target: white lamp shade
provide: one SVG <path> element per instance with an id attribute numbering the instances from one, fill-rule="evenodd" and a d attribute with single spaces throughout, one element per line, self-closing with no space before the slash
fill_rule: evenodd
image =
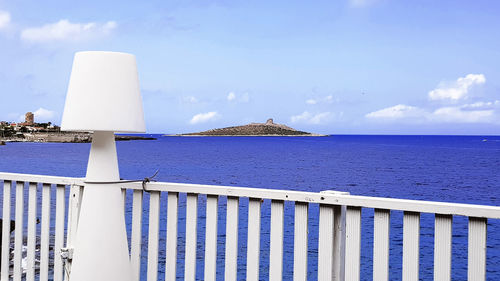
<path id="1" fill-rule="evenodd" d="M 127 53 L 92 51 L 79 52 L 75 54 L 61 125 L 62 131 L 102 131 L 125 132 L 145 132 L 145 126 L 142 102 L 138 78 L 135 56 Z"/>

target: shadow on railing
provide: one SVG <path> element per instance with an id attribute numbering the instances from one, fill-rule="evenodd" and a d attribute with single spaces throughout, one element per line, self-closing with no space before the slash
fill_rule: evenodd
<path id="1" fill-rule="evenodd" d="M 317 193 L 281 190 L 169 183 L 122 183 L 123 192 L 131 259 L 135 280 L 175 280 L 179 277 L 186 280 L 202 279 L 207 280 L 258 280 L 262 279 L 277 280 L 287 279 L 306 280 L 313 276 L 320 280 L 360 280 L 360 271 L 362 209 L 373 209 L 373 280 L 389 280 L 389 264 L 391 211 L 403 211 L 402 280 L 419 280 L 420 238 L 420 213 L 434 213 L 434 280 L 451 280 L 452 244 L 452 225 L 454 216 L 468 216 L 468 280 L 486 280 L 486 253 L 487 219 L 500 219 L 500 207 L 358 196 L 353 196 L 343 192 L 328 191 Z M 9 219 L 3 219 L 0 280 L 22 280 L 62 280 L 70 275 L 73 246 L 83 191 L 83 179 L 20 174 L 0 173 L 0 178 L 3 182 L 2 197 L 3 218 L 13 218 L 15 222 L 14 236 L 11 240 Z M 311 217 L 310 208 L 318 208 L 319 218 Z M 240 219 L 241 215 L 247 217 L 246 222 Z M 37 216 L 42 218 L 37 225 Z M 312 264 L 307 259 L 315 260 Z"/>

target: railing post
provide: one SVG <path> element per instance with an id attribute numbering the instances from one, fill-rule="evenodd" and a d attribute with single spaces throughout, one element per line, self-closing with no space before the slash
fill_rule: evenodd
<path id="1" fill-rule="evenodd" d="M 64 275 L 64 280 L 68 281 L 71 270 L 72 260 L 72 256 L 74 245 L 75 237 L 77 232 L 79 215 L 80 213 L 81 201 L 83 197 L 83 187 L 75 185 L 71 185 L 70 190 L 68 212 L 68 218 L 66 244 L 66 248 L 61 249 L 61 253 L 54 253 L 57 255 L 63 255 L 64 264 L 64 271 L 66 272 Z"/>
<path id="2" fill-rule="evenodd" d="M 333 252 L 332 279 L 336 281 L 341 281 L 345 279 L 345 250 L 346 234 L 345 230 L 346 224 L 346 206 L 334 205 L 333 208 Z M 333 195 L 348 195 L 351 193 L 347 192 L 330 190 L 321 191 L 322 194 Z"/>

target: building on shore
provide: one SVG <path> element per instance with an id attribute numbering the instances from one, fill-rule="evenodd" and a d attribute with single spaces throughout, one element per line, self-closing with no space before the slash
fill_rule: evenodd
<path id="1" fill-rule="evenodd" d="M 25 115 L 25 124 L 29 126 L 32 126 L 34 123 L 34 114 L 31 112 L 27 112 Z"/>
<path id="2" fill-rule="evenodd" d="M 24 116 L 25 120 L 24 122 L 19 122 L 17 123 L 4 121 L 0 122 L 0 137 L 3 138 L 15 137 L 18 138 L 24 138 L 25 134 L 30 133 L 30 134 L 39 133 L 56 133 L 60 132 L 60 127 L 49 122 L 43 123 L 35 123 L 35 114 L 31 112 L 27 112 Z"/>

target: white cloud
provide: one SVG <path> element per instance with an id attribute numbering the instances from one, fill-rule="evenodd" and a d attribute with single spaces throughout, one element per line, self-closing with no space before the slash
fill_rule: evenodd
<path id="1" fill-rule="evenodd" d="M 429 92 L 428 96 L 430 100 L 438 100 L 453 101 L 453 105 L 449 105 L 436 108 L 429 104 L 423 108 L 401 104 L 386 108 L 366 114 L 365 117 L 369 119 L 375 119 L 387 121 L 394 121 L 444 123 L 488 123 L 493 124 L 500 123 L 500 100 L 490 101 L 479 101 L 472 103 L 463 103 L 470 97 L 469 92 L 474 85 L 479 85 L 484 84 L 486 80 L 483 74 L 469 74 L 464 77 L 460 77 L 456 81 L 446 84 L 442 83 L 439 87 Z"/>
<path id="2" fill-rule="evenodd" d="M 109 34 L 114 29 L 117 27 L 117 23 L 113 21 L 109 21 L 103 24 L 93 22 L 85 23 L 72 23 L 64 18 L 56 23 L 46 24 L 40 27 L 35 27 L 24 29 L 21 33 L 21 38 L 26 41 L 33 42 L 67 41 L 78 41 L 101 36 Z"/>
<path id="3" fill-rule="evenodd" d="M 229 101 L 232 101 L 236 99 L 236 96 L 234 92 L 230 92 L 227 97 L 228 102 Z"/>
<path id="4" fill-rule="evenodd" d="M 302 123 L 313 124 L 317 125 L 322 124 L 326 122 L 331 118 L 332 114 L 331 112 L 325 112 L 314 114 L 311 113 L 305 110 L 302 114 L 293 116 L 291 118 L 291 122 L 294 123 Z"/>
<path id="5" fill-rule="evenodd" d="M 212 121 L 217 119 L 221 116 L 217 112 L 213 111 L 212 112 L 202 113 L 197 114 L 193 116 L 189 123 L 192 124 L 204 123 L 210 121 Z"/>
<path id="6" fill-rule="evenodd" d="M 184 97 L 183 100 L 186 103 L 190 103 L 194 104 L 199 102 L 199 101 L 196 97 L 192 96 L 186 96 L 188 97 Z"/>
<path id="7" fill-rule="evenodd" d="M 455 81 L 451 83 L 442 83 L 435 89 L 429 92 L 428 96 L 430 100 L 450 100 L 455 101 L 468 98 L 470 89 L 475 85 L 480 85 L 485 83 L 487 78 L 482 74 L 469 74 L 464 77 L 460 77 Z"/>
<path id="8" fill-rule="evenodd" d="M 444 107 L 439 108 L 433 111 L 429 111 L 416 107 L 401 104 L 366 114 L 365 118 L 391 121 L 406 121 L 410 120 L 416 122 L 422 122 L 426 121 L 436 123 L 491 123 L 498 122 L 496 116 L 498 115 L 494 108 L 496 106 L 500 108 L 500 102 L 494 101 L 496 102 L 479 102 L 472 104 L 468 104 L 460 106 Z"/>
<path id="9" fill-rule="evenodd" d="M 33 112 L 35 120 L 35 122 L 51 122 L 55 121 L 52 119 L 55 117 L 56 113 L 53 111 L 47 109 L 41 108 L 39 108 L 39 109 Z"/>
<path id="10" fill-rule="evenodd" d="M 490 123 L 494 121 L 494 110 L 463 110 L 459 107 L 443 107 L 434 111 L 431 116 L 432 120 L 440 122 L 465 123 Z"/>
<path id="11" fill-rule="evenodd" d="M 35 122 L 39 123 L 50 122 L 54 122 L 54 118 L 56 117 L 56 112 L 43 108 L 39 108 L 39 109 L 33 112 L 34 116 Z M 24 122 L 25 120 L 25 114 L 16 114 L 15 119 L 16 117 L 18 122 Z M 10 113 L 11 118 L 14 117 Z"/>
<path id="12" fill-rule="evenodd" d="M 465 104 L 461 106 L 462 109 L 467 110 L 481 110 L 492 109 L 498 107 L 500 107 L 500 100 L 495 100 L 497 101 L 483 102 L 484 101 L 477 102 L 470 104 Z"/>
<path id="13" fill-rule="evenodd" d="M 425 111 L 417 107 L 401 104 L 399 104 L 394 106 L 386 108 L 366 114 L 365 117 L 372 119 L 392 119 L 413 118 L 417 118 L 422 117 L 426 115 Z"/>
<path id="14" fill-rule="evenodd" d="M 306 100 L 306 104 L 312 105 L 321 104 L 319 103 L 330 104 L 334 102 L 334 101 L 338 101 L 338 99 L 336 100 L 333 99 L 335 98 L 331 95 L 329 95 L 327 96 L 322 98 L 310 99 Z"/>
<path id="15" fill-rule="evenodd" d="M 227 96 L 227 101 L 232 102 L 236 102 L 247 103 L 250 101 L 250 97 L 248 93 L 245 93 L 238 95 L 234 92 L 230 92 Z"/>
<path id="16" fill-rule="evenodd" d="M 0 10 L 0 29 L 2 29 L 6 27 L 10 24 L 11 16 L 10 18 L 10 13 L 6 11 Z"/>

